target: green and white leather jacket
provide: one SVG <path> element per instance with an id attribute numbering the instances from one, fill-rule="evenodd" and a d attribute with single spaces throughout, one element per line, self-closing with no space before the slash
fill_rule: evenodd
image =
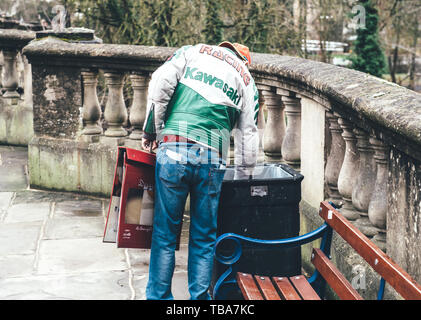
<path id="1" fill-rule="evenodd" d="M 250 166 L 256 163 L 259 141 L 257 119 L 259 109 L 258 98 L 258 91 L 253 78 L 242 60 L 232 51 L 226 48 L 202 44 L 191 46 L 185 46 L 179 49 L 160 67 L 153 73 L 149 85 L 146 118 L 143 128 L 145 138 L 152 140 L 161 140 L 163 136 L 170 134 L 179 135 L 219 151 L 224 159 L 227 155 L 231 132 L 234 137 L 234 152 L 235 164 Z"/>

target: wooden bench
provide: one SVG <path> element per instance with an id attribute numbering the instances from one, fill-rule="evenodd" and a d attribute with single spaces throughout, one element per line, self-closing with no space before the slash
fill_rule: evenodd
<path id="1" fill-rule="evenodd" d="M 315 230 L 299 237 L 276 240 L 258 240 L 231 233 L 225 234 L 218 237 L 215 249 L 215 259 L 228 266 L 227 270 L 222 274 L 216 283 L 213 293 L 214 300 L 220 298 L 222 289 L 226 286 L 238 285 L 245 300 L 319 300 L 324 299 L 325 287 L 327 283 L 341 300 L 362 300 L 361 295 L 353 288 L 351 284 L 332 262 L 329 258 L 333 230 L 341 236 L 381 277 L 377 298 L 383 300 L 384 288 L 386 282 L 394 288 L 404 299 L 421 300 L 421 287 L 409 274 L 396 264 L 381 250 L 335 209 L 332 203 L 322 202 L 320 208 L 319 213 L 325 222 L 322 226 Z M 300 246 L 320 238 L 322 239 L 320 248 L 313 248 L 311 261 L 315 267 L 315 271 L 311 277 L 307 278 L 303 275 L 297 275 L 288 277 L 282 276 L 271 276 L 247 274 L 237 270 L 235 265 L 241 255 L 241 242 L 250 242 L 257 245 L 268 246 L 289 247 Z M 233 241 L 236 245 L 234 252 L 230 257 L 218 255 L 216 249 L 223 241 Z M 226 295 L 223 299 L 230 299 Z"/>

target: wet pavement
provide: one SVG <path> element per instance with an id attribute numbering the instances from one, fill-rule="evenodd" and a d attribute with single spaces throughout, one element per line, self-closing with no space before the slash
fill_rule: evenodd
<path id="1" fill-rule="evenodd" d="M 148 278 L 149 250 L 117 248 L 115 244 L 102 242 L 108 207 L 108 199 L 68 193 L 34 190 L 29 188 L 27 169 L 27 148 L 0 145 L 0 300 L 61 300 L 65 299 L 86 300 L 145 300 L 145 289 Z M 176 266 L 173 279 L 173 294 L 176 299 L 188 299 L 187 278 L 187 266 L 188 214 L 185 214 L 180 250 L 176 252 Z"/>

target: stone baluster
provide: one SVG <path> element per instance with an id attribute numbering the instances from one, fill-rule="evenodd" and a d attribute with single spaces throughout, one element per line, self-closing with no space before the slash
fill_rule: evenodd
<path id="1" fill-rule="evenodd" d="M 358 164 L 359 156 L 356 144 L 356 139 L 353 133 L 353 125 L 347 120 L 340 117 L 338 121 L 343 131 L 342 136 L 345 141 L 345 151 L 344 160 L 338 178 L 338 190 L 342 197 L 344 204 L 340 211 L 349 220 L 353 220 L 358 219 L 359 215 L 352 205 L 352 194 L 356 178 L 356 173 L 358 169 Z"/>
<path id="2" fill-rule="evenodd" d="M 369 140 L 375 153 L 374 157 L 376 164 L 377 170 L 374 188 L 368 208 L 368 217 L 371 223 L 380 230 L 373 238 L 373 241 L 384 251 L 386 247 L 386 223 L 388 206 L 387 202 L 388 180 L 388 150 L 390 149 L 379 140 L 373 137 L 372 136 Z"/>
<path id="3" fill-rule="evenodd" d="M 263 145 L 265 156 L 267 162 L 280 162 L 282 157 L 282 145 L 285 135 L 285 123 L 284 108 L 281 101 L 281 97 L 272 89 L 272 90 L 263 89 L 262 91 L 267 109 L 268 113 L 265 129 L 263 136 Z"/>
<path id="4" fill-rule="evenodd" d="M 257 125 L 259 132 L 259 146 L 258 161 L 259 163 L 264 162 L 263 140 L 263 137 L 266 124 L 264 108 L 264 100 L 262 92 L 262 90 L 259 90 L 259 106 L 258 121 Z"/>
<path id="5" fill-rule="evenodd" d="M 3 57 L 4 61 L 3 72 L 3 77 L 2 82 L 3 86 L 6 90 L 2 97 L 6 98 L 19 98 L 20 96 L 17 90 L 19 81 L 17 67 L 17 58 L 18 50 L 3 50 Z"/>
<path id="6" fill-rule="evenodd" d="M 3 64 L 4 66 L 3 54 L 2 50 L 0 50 L 0 90 L 3 88 Z M 1 90 L 0 92 L 0 96 L 2 95 Z"/>
<path id="7" fill-rule="evenodd" d="M 378 229 L 372 225 L 368 218 L 368 210 L 369 204 L 374 188 L 373 182 L 376 178 L 376 164 L 374 158 L 374 152 L 369 142 L 369 134 L 359 128 L 355 128 L 354 133 L 357 139 L 357 148 L 359 152 L 359 162 L 356 180 L 355 183 L 352 194 L 352 204 L 357 210 L 360 216 L 356 221 L 355 224 L 366 236 L 371 237 L 378 233 Z"/>
<path id="8" fill-rule="evenodd" d="M 233 165 L 234 163 L 235 158 L 234 147 L 234 137 L 233 133 L 231 133 L 229 142 L 228 155 L 227 153 L 228 164 Z"/>
<path id="9" fill-rule="evenodd" d="M 18 88 L 24 88 L 25 82 L 25 57 L 19 52 L 17 56 L 17 64 L 18 82 Z"/>
<path id="10" fill-rule="evenodd" d="M 331 201 L 336 201 L 342 199 L 341 195 L 338 191 L 338 180 L 340 171 L 342 167 L 343 162 L 345 153 L 345 141 L 342 137 L 342 130 L 338 122 L 338 116 L 331 112 L 327 112 L 326 117 L 329 123 L 329 128 L 331 135 L 331 145 L 329 155 L 328 154 L 325 170 L 325 177 L 328 189 L 328 194 Z"/>
<path id="11" fill-rule="evenodd" d="M 130 123 L 133 128 L 133 130 L 129 137 L 130 139 L 135 140 L 142 140 L 142 130 L 145 119 L 146 113 L 147 97 L 147 93 L 149 78 L 147 75 L 137 74 L 131 74 L 130 77 L 131 83 L 133 90 L 133 101 L 130 110 Z"/>
<path id="12" fill-rule="evenodd" d="M 286 163 L 295 169 L 299 169 L 300 165 L 301 153 L 301 109 L 300 98 L 296 97 L 295 94 L 296 93 L 285 91 L 282 96 L 282 102 L 284 103 L 287 120 L 287 127 L 286 131 L 285 136 L 282 143 L 282 156 Z M 281 93 L 279 89 L 278 88 L 278 93 Z"/>
<path id="13" fill-rule="evenodd" d="M 105 108 L 104 115 L 104 120 L 107 122 L 108 126 L 104 134 L 107 137 L 112 137 L 116 138 L 123 137 L 127 136 L 127 131 L 122 127 L 127 119 L 127 111 L 124 100 L 123 93 L 123 89 L 125 74 L 117 72 L 112 72 L 104 72 L 105 82 L 108 89 L 108 96 Z"/>
<path id="14" fill-rule="evenodd" d="M 102 134 L 102 128 L 99 123 L 99 121 L 101 114 L 101 110 L 98 99 L 97 95 L 97 91 L 98 75 L 96 71 L 81 71 L 83 86 L 83 97 L 82 118 L 84 126 L 82 133 L 85 136 L 98 135 Z"/>
<path id="15" fill-rule="evenodd" d="M 23 57 L 24 69 L 24 81 L 23 85 L 24 89 L 24 107 L 32 111 L 33 107 L 33 101 L 32 80 L 32 68 L 27 59 L 24 55 Z"/>

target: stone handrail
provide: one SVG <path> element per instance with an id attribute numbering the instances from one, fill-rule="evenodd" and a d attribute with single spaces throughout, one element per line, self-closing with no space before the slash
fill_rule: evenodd
<path id="1" fill-rule="evenodd" d="M 35 38 L 35 32 L 31 31 L 18 30 L 14 29 L 0 29 L 0 49 L 16 49 L 20 50 Z"/>
<path id="2" fill-rule="evenodd" d="M 7 16 L 4 14 L 0 13 L 0 29 L 8 29 L 19 30 L 23 30 L 28 31 L 26 30 L 36 31 L 43 30 L 43 26 L 39 23 L 26 23 L 19 20 L 15 19 L 11 16 Z"/>
<path id="3" fill-rule="evenodd" d="M 57 65 L 64 66 L 68 65 L 76 67 L 106 69 L 118 69 L 126 71 L 131 71 L 152 72 L 160 65 L 176 50 L 176 48 L 160 47 L 153 47 L 133 45 L 101 44 L 91 44 L 71 43 L 60 41 L 55 41 L 50 38 L 36 41 L 25 47 L 25 55 L 29 57 L 32 61 L 43 62 L 48 55 L 48 65 Z"/>
<path id="4" fill-rule="evenodd" d="M 344 205 L 340 211 L 397 262 L 407 267 L 407 271 L 416 278 L 421 278 L 421 269 L 415 262 L 421 258 L 421 250 L 406 244 L 419 242 L 421 196 L 421 95 L 394 84 L 357 71 L 295 57 L 253 53 L 250 69 L 260 93 L 261 109 L 259 119 L 263 152 L 260 160 L 286 162 L 301 172 L 305 177 L 302 187 L 302 211 L 311 217 L 321 201 L 328 199 Z M 31 41 L 22 51 L 32 65 L 34 110 L 34 137 L 29 146 L 31 186 L 109 195 L 117 146 L 139 147 L 146 106 L 147 85 L 151 73 L 169 57 L 177 48 L 170 48 L 124 45 L 70 43 L 52 38 Z M 102 73 L 108 93 L 105 109 L 101 110 L 97 94 L 97 82 Z M 126 106 L 123 97 L 123 87 L 126 83 L 126 74 L 133 92 L 131 106 Z"/>
<path id="5" fill-rule="evenodd" d="M 251 70 L 257 79 L 261 78 L 264 83 L 267 76 L 267 82 L 273 81 L 280 83 L 282 87 L 318 101 L 328 109 L 340 109 L 355 123 L 367 130 L 377 128 L 391 144 L 421 161 L 421 95 L 398 85 L 369 75 L 361 72 L 324 63 L 293 57 L 275 55 L 255 54 Z"/>

